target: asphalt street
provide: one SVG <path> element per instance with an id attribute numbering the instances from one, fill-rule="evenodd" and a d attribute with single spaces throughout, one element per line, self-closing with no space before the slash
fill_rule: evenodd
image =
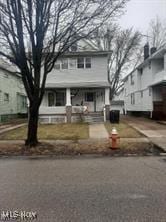
<path id="1" fill-rule="evenodd" d="M 47 159 L 40 159 L 32 158 L 26 159 L 12 158 L 0 159 L 0 212 L 8 210 L 11 211 L 17 210 L 22 211 L 36 211 L 38 216 L 37 221 L 42 222 L 118 222 L 166 222 L 166 157 L 162 157 L 113 157 L 97 158 L 87 157 L 56 159 L 57 158 Z"/>

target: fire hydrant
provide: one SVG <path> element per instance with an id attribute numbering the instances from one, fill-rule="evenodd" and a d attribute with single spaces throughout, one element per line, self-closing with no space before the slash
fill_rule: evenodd
<path id="1" fill-rule="evenodd" d="M 117 131 L 115 127 L 113 127 L 111 132 L 110 137 L 109 135 L 111 145 L 111 149 L 117 149 L 119 144 L 119 140 L 120 138 Z"/>

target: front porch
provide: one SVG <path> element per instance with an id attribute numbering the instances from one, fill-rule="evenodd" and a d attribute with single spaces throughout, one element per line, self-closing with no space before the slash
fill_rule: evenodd
<path id="1" fill-rule="evenodd" d="M 40 122 L 45 123 L 72 122 L 77 122 L 82 121 L 89 122 L 94 119 L 100 121 L 105 121 L 109 119 L 110 102 L 109 97 L 109 88 L 81 88 L 83 89 L 75 88 L 71 88 L 61 89 L 51 88 L 46 90 L 39 112 Z"/>
<path id="2" fill-rule="evenodd" d="M 158 84 L 152 87 L 153 91 L 153 109 L 152 118 L 158 120 L 166 120 L 166 83 L 162 82 L 164 83 Z"/>

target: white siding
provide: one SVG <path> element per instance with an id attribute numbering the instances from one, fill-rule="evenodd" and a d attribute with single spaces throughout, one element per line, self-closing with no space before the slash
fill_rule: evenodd
<path id="1" fill-rule="evenodd" d="M 25 92 L 24 87 L 20 78 L 13 74 L 0 70 L 0 115 L 7 114 L 5 115 L 11 114 L 24 113 L 28 112 L 26 108 L 22 108 L 22 104 L 20 104 L 20 100 L 19 96 L 25 96 Z M 5 93 L 9 95 L 9 101 L 5 101 Z"/>
<path id="2" fill-rule="evenodd" d="M 107 61 L 107 56 L 103 56 L 97 57 L 99 56 L 94 56 L 92 57 L 91 58 L 91 68 L 87 68 L 81 69 L 75 68 L 71 69 L 61 70 L 53 69 L 51 73 L 48 74 L 48 76 L 46 84 L 47 87 L 64 87 L 64 88 L 68 86 L 73 87 L 77 87 L 104 86 L 109 86 L 108 82 Z"/>
<path id="3" fill-rule="evenodd" d="M 132 74 L 133 76 L 134 81 L 134 85 L 131 85 L 131 74 L 126 78 L 124 83 L 125 95 L 125 100 L 124 98 L 125 106 L 125 110 L 130 111 L 152 111 L 153 109 L 153 101 L 160 101 L 162 100 L 160 88 L 158 88 L 154 85 L 161 83 L 161 82 L 166 80 L 166 66 L 164 66 L 166 58 L 165 54 L 164 56 L 160 58 L 154 59 L 146 63 L 145 64 L 142 68 L 142 73 L 141 75 L 141 71 L 136 69 Z M 131 104 L 131 94 L 134 94 L 135 98 L 135 104 Z M 150 87 L 151 89 L 151 94 L 150 91 Z"/>

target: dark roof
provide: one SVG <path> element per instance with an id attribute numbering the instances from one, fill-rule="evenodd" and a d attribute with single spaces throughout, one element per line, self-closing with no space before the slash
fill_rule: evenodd
<path id="1" fill-rule="evenodd" d="M 92 55 L 97 56 L 106 56 L 110 54 L 111 53 L 113 52 L 111 51 L 77 51 L 73 52 L 74 51 L 70 52 L 67 52 L 60 57 L 71 56 L 89 56 L 91 55 L 94 56 Z"/>

